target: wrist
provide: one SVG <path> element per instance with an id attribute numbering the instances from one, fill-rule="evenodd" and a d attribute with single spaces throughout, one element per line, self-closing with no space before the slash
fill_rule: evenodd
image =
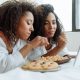
<path id="1" fill-rule="evenodd" d="M 32 44 L 30 43 L 28 43 L 27 46 L 32 50 L 34 50 L 34 48 Z"/>

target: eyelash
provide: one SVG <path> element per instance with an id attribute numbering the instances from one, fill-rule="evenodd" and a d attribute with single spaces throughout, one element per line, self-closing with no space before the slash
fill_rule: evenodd
<path id="1" fill-rule="evenodd" d="M 45 22 L 44 25 L 48 24 L 48 22 Z"/>
<path id="2" fill-rule="evenodd" d="M 32 25 L 33 23 L 29 21 L 27 21 L 28 26 L 29 25 Z"/>
<path id="3" fill-rule="evenodd" d="M 49 22 L 45 22 L 44 25 L 47 25 L 48 23 Z M 52 24 L 56 24 L 56 22 L 52 22 Z"/>
<path id="4" fill-rule="evenodd" d="M 53 24 L 56 24 L 56 22 L 53 22 Z"/>

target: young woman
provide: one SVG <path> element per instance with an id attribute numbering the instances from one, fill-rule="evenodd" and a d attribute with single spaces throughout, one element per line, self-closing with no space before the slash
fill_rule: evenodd
<path id="1" fill-rule="evenodd" d="M 67 48 L 66 50 L 65 46 L 67 42 L 67 40 L 65 34 L 63 30 L 63 27 L 58 17 L 54 11 L 54 9 L 52 5 L 48 4 L 44 4 L 37 6 L 36 10 L 37 14 L 37 16 L 38 20 L 36 21 L 38 21 L 36 25 L 38 27 L 35 27 L 34 35 L 39 35 L 47 38 L 49 42 L 49 46 L 48 44 L 45 48 L 47 52 L 48 53 L 43 56 L 52 56 L 57 54 L 61 54 L 62 55 L 66 53 L 63 53 L 67 51 Z"/>
<path id="2" fill-rule="evenodd" d="M 0 11 L 3 11 L 0 14 L 0 73 L 8 71 L 19 66 L 22 66 L 28 58 L 32 58 L 34 59 L 44 54 L 43 50 L 42 53 L 39 54 L 36 52 L 37 47 L 42 50 L 44 49 L 38 46 L 42 46 L 45 45 L 45 47 L 48 43 L 48 40 L 46 38 L 39 36 L 35 37 L 33 40 L 29 41 L 29 37 L 30 37 L 32 31 L 34 31 L 33 25 L 35 20 L 35 14 L 34 5 L 30 4 L 32 3 L 25 2 L 19 3 L 21 2 L 9 2 L 11 1 L 3 3 L 0 7 Z M 35 47 L 36 49 L 34 49 Z"/>

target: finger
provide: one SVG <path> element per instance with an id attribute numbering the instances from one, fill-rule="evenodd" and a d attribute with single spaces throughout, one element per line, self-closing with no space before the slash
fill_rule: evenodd
<path id="1" fill-rule="evenodd" d="M 47 39 L 48 38 L 42 37 L 41 41 L 41 45 L 43 45 L 47 46 L 49 43 Z"/>

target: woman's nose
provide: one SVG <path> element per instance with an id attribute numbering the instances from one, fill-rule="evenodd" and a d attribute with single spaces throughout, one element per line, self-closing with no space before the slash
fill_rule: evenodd
<path id="1" fill-rule="evenodd" d="M 34 31 L 34 27 L 32 25 L 30 29 L 32 31 Z"/>
<path id="2" fill-rule="evenodd" d="M 53 28 L 53 24 L 51 22 L 50 27 L 51 30 Z"/>
<path id="3" fill-rule="evenodd" d="M 52 29 L 56 29 L 56 25 L 54 25 L 51 23 L 49 28 Z"/>

